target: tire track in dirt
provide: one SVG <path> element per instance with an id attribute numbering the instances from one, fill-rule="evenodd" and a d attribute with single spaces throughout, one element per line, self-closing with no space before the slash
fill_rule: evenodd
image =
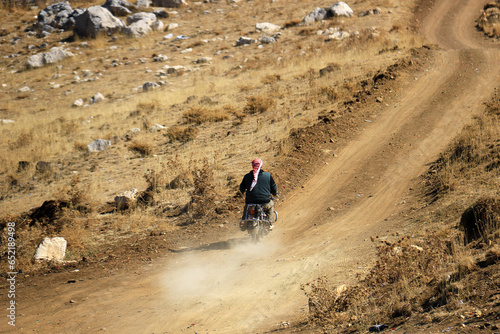
<path id="1" fill-rule="evenodd" d="M 347 273 L 373 257 L 372 243 L 362 241 L 370 236 L 396 227 L 383 220 L 399 210 L 398 205 L 413 178 L 425 171 L 425 165 L 437 156 L 498 84 L 499 54 L 497 49 L 487 49 L 480 42 L 480 34 L 474 31 L 474 21 L 482 4 L 474 0 L 442 0 L 435 4 L 433 11 L 423 23 L 423 35 L 441 48 L 435 51 L 436 61 L 425 75 L 419 76 L 396 105 L 388 108 L 352 142 L 327 164 L 298 191 L 279 206 L 281 217 L 276 231 L 260 245 L 254 246 L 236 242 L 233 249 L 179 254 L 159 268 L 147 267 L 131 275 L 99 280 L 97 288 L 90 283 L 81 284 L 79 289 L 65 285 L 55 287 L 56 296 L 43 299 L 46 314 L 39 315 L 29 306 L 21 312 L 28 315 L 23 320 L 25 331 L 88 333 L 106 331 L 114 333 L 144 332 L 157 333 L 186 333 L 215 331 L 219 333 L 253 333 L 276 327 L 279 322 L 303 315 L 307 309 L 307 301 L 299 286 L 322 274 L 328 274 L 335 281 L 342 282 L 348 278 Z M 355 198 L 354 189 L 364 195 L 342 210 L 328 213 L 327 208 Z M 84 301 L 68 307 L 61 302 L 72 298 Z M 388 145 L 397 137 L 398 145 Z M 33 324 L 39 317 L 43 323 Z"/>

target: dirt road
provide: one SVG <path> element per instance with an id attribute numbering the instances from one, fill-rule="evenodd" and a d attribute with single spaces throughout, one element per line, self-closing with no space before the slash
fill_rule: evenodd
<path id="1" fill-rule="evenodd" d="M 438 45 L 433 62 L 425 72 L 415 78 L 396 104 L 389 106 L 365 128 L 359 136 L 334 157 L 298 191 L 294 193 L 279 206 L 280 222 L 276 231 L 261 244 L 253 246 L 235 238 L 232 249 L 216 249 L 204 252 L 183 252 L 167 259 L 163 265 L 145 266 L 141 271 L 71 284 L 59 284 L 50 289 L 41 289 L 37 299 L 22 308 L 19 325 L 25 332 L 60 333 L 93 333 L 103 331 L 114 333 L 254 333 L 277 328 L 282 321 L 289 321 L 307 313 L 307 301 L 299 285 L 327 273 L 332 281 L 340 284 L 362 270 L 375 251 L 370 236 L 397 230 L 403 233 L 404 227 L 393 226 L 389 217 L 403 208 L 402 201 L 412 180 L 426 170 L 425 165 L 438 155 L 499 83 L 500 55 L 498 48 L 489 48 L 474 27 L 474 22 L 485 1 L 469 0 L 439 0 L 422 23 L 422 32 L 429 43 Z"/>

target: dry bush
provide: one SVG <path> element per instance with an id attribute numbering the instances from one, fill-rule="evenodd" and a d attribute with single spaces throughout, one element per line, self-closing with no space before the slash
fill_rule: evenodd
<path id="1" fill-rule="evenodd" d="M 265 96 L 253 96 L 247 98 L 247 103 L 244 109 L 244 111 L 250 114 L 263 113 L 272 108 L 276 105 L 276 101 L 273 99 L 269 97 Z"/>
<path id="2" fill-rule="evenodd" d="M 12 150 L 27 146 L 31 144 L 33 140 L 33 132 L 22 132 L 14 142 L 9 143 L 9 148 Z"/>
<path id="3" fill-rule="evenodd" d="M 148 156 L 152 154 L 154 148 L 152 144 L 148 142 L 144 141 L 135 141 L 129 145 L 128 149 L 132 151 L 137 152 L 143 156 Z"/>
<path id="4" fill-rule="evenodd" d="M 261 82 L 264 84 L 271 84 L 276 82 L 281 81 L 281 76 L 278 74 L 269 74 L 267 75 L 261 79 Z"/>
<path id="5" fill-rule="evenodd" d="M 88 152 L 88 145 L 87 143 L 79 142 L 75 142 L 74 144 L 74 148 L 78 151 L 83 152 Z"/>
<path id="6" fill-rule="evenodd" d="M 460 227 L 464 233 L 464 243 L 467 244 L 476 240 L 480 240 L 486 243 L 493 239 L 492 235 L 496 233 L 500 228 L 500 201 L 493 198 L 481 198 L 465 211 L 462 215 L 460 223 Z"/>
<path id="7" fill-rule="evenodd" d="M 189 206 L 189 213 L 191 218 L 187 223 L 193 223 L 200 220 L 207 221 L 216 216 L 217 212 L 216 200 L 219 196 L 218 192 L 219 190 L 214 177 L 214 166 L 209 164 L 205 159 L 202 166 L 196 167 L 192 170 L 194 188 L 191 193 L 191 200 Z"/>
<path id="8" fill-rule="evenodd" d="M 193 107 L 183 113 L 183 117 L 185 121 L 185 123 L 190 124 L 195 124 L 199 125 L 208 122 L 218 122 L 229 119 L 229 114 L 223 109 L 211 109 L 203 107 Z"/>
<path id="9" fill-rule="evenodd" d="M 69 185 L 59 188 L 57 192 L 56 200 L 60 202 L 68 203 L 68 208 L 72 210 L 76 210 L 84 212 L 89 212 L 93 210 L 94 204 L 89 192 L 89 187 L 82 182 L 79 176 L 73 176 Z"/>
<path id="10" fill-rule="evenodd" d="M 464 273 L 464 267 L 459 270 L 453 251 L 459 246 L 453 240 L 449 240 L 448 232 L 431 233 L 421 241 L 402 237 L 396 244 L 386 243 L 378 247 L 378 260 L 368 275 L 356 285 L 340 288 L 334 288 L 324 277 L 302 286 L 309 300 L 310 312 L 313 321 L 325 325 L 330 323 L 334 326 L 341 327 L 347 322 L 357 323 L 361 328 L 378 323 L 382 323 L 392 318 L 407 317 L 414 313 L 443 305 L 462 296 L 457 296 L 457 291 L 453 291 L 450 287 L 453 282 L 461 279 L 460 272 Z M 444 287 L 442 277 L 447 277 Z M 470 266 L 465 271 L 474 269 Z"/>
<path id="11" fill-rule="evenodd" d="M 185 143 L 193 140 L 196 138 L 198 131 L 197 129 L 191 126 L 171 126 L 167 131 L 165 135 L 171 142 L 178 142 Z"/>
<path id="12" fill-rule="evenodd" d="M 322 86 L 324 87 L 320 87 L 320 93 L 328 98 L 329 101 L 335 101 L 338 97 L 338 93 L 336 88 L 334 87 L 326 86 Z"/>
<path id="13" fill-rule="evenodd" d="M 439 159 L 430 166 L 429 171 L 425 177 L 426 181 L 426 194 L 434 200 L 438 199 L 441 195 L 449 191 L 453 191 L 467 180 L 478 178 L 487 178 L 500 173 L 500 143 L 498 140 L 500 133 L 500 124 L 499 119 L 494 110 L 500 104 L 496 101 L 487 105 L 486 114 L 476 116 L 471 123 L 464 128 L 447 151 L 441 155 Z"/>
<path id="14" fill-rule="evenodd" d="M 493 6 L 484 10 L 481 15 L 477 20 L 477 24 L 480 29 L 484 31 L 484 33 L 490 37 L 500 37 L 500 24 L 499 20 L 500 10 L 497 6 Z"/>
<path id="15" fill-rule="evenodd" d="M 155 111 L 159 111 L 161 107 L 159 102 L 155 100 L 148 102 L 141 102 L 137 104 L 137 109 L 135 112 L 136 114 L 140 114 L 144 113 L 149 114 Z"/>

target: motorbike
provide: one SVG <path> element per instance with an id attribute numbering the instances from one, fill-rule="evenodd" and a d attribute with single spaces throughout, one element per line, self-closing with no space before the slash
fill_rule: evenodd
<path id="1" fill-rule="evenodd" d="M 248 204 L 245 211 L 243 218 L 240 222 L 240 229 L 243 231 L 247 231 L 253 243 L 257 243 L 271 231 L 271 224 L 269 218 L 261 204 Z M 274 222 L 278 221 L 278 212 L 274 210 L 271 214 L 275 215 Z"/>

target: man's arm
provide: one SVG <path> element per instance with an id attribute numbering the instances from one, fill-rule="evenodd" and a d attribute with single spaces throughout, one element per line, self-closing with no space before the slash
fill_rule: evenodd
<path id="1" fill-rule="evenodd" d="M 243 179 L 241 183 L 240 182 L 239 191 L 242 196 L 244 194 L 246 190 L 246 186 L 245 177 L 243 177 Z"/>
<path id="2" fill-rule="evenodd" d="M 277 196 L 277 186 L 272 176 L 270 178 L 271 193 L 273 196 Z"/>

